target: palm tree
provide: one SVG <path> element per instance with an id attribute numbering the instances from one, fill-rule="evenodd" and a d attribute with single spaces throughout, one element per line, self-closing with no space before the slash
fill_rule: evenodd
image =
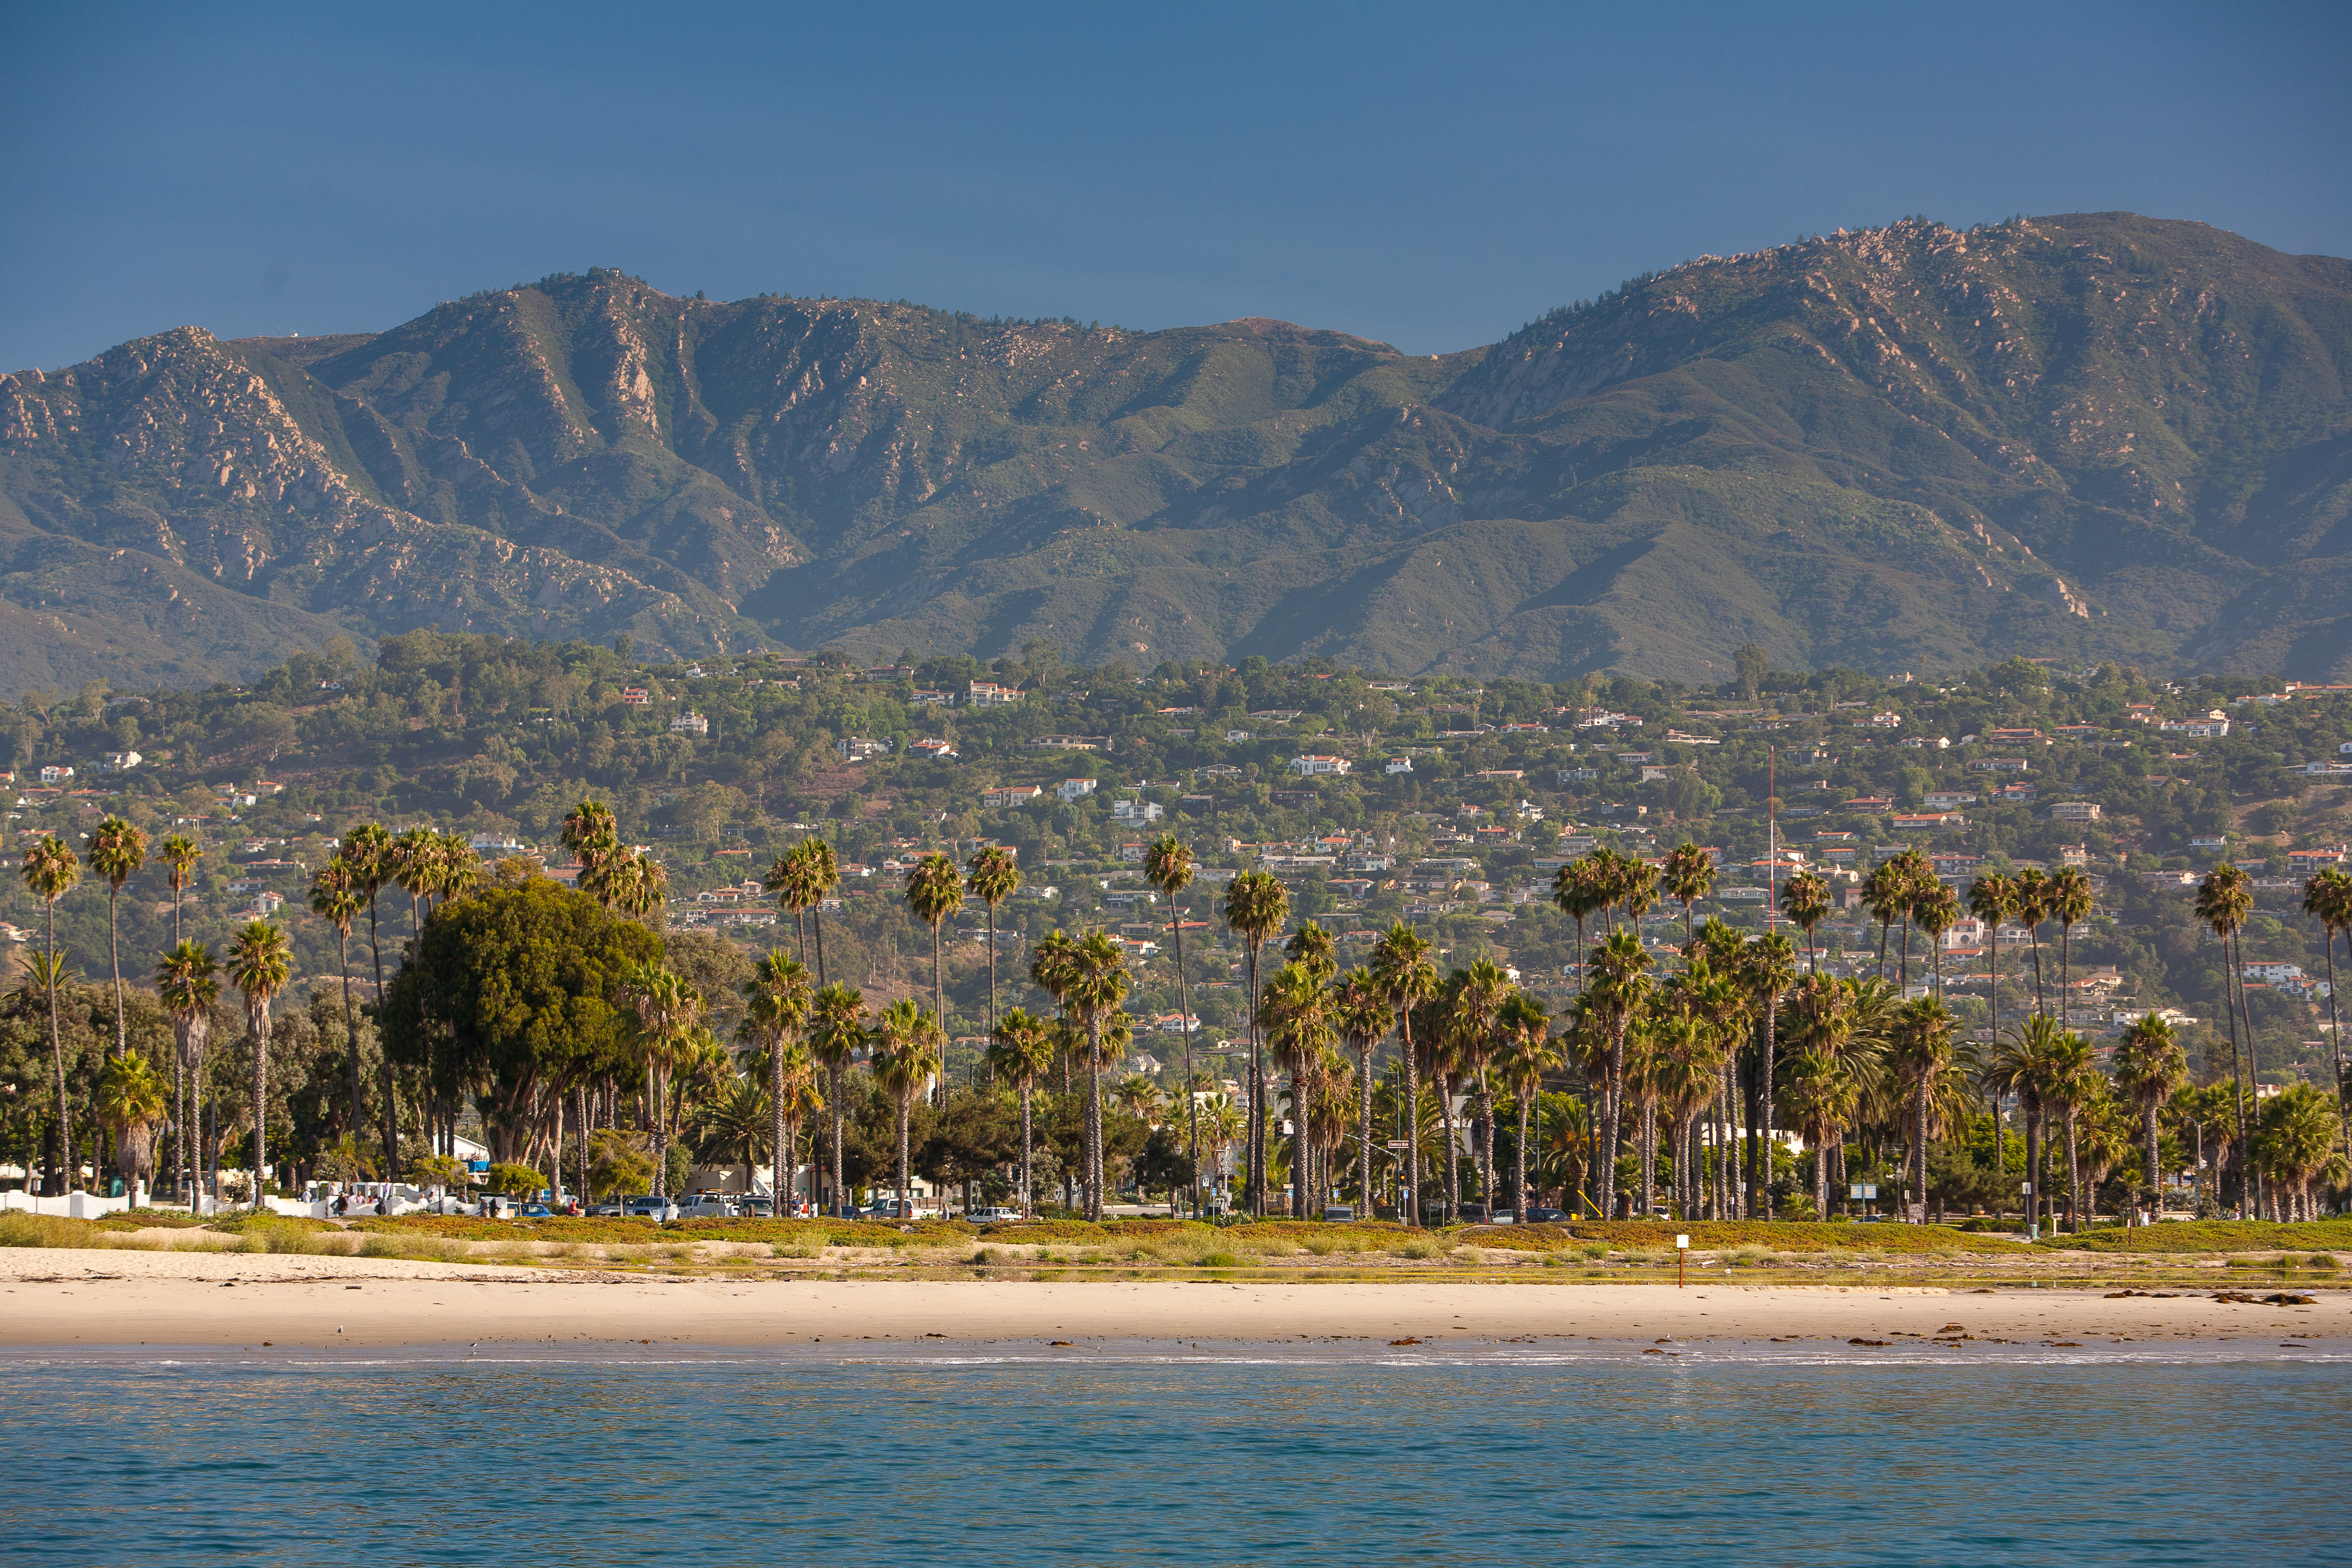
<path id="1" fill-rule="evenodd" d="M 336 858 L 344 863 L 351 886 L 366 901 L 369 922 L 369 939 L 375 982 L 375 1005 L 380 1013 L 383 1002 L 384 988 L 378 926 L 378 896 L 382 888 L 392 879 L 394 868 L 392 837 L 381 824 L 368 823 L 348 833 L 338 849 Z M 383 1131 L 386 1180 L 395 1179 L 398 1173 L 397 1114 L 392 1058 L 388 1051 L 382 1058 Z"/>
<path id="2" fill-rule="evenodd" d="M 2113 1060 L 2116 1084 L 2142 1118 L 2150 1224 L 2161 1217 L 2161 1194 L 2158 1144 L 2158 1111 L 2188 1080 L 2187 1058 L 2168 1023 L 2158 1014 L 2147 1013 L 2128 1026 L 2116 1047 Z"/>
<path id="3" fill-rule="evenodd" d="M 1559 1064 L 1559 1050 L 1549 1033 L 1549 1015 L 1540 1001 L 1525 991 L 1514 991 L 1504 1005 L 1496 1020 L 1504 1044 L 1497 1058 L 1502 1076 L 1517 1104 L 1517 1122 L 1515 1153 L 1516 1171 L 1511 1204 L 1515 1215 L 1524 1217 L 1528 1189 L 1529 1120 L 1544 1071 Z"/>
<path id="4" fill-rule="evenodd" d="M 1832 910 L 1827 880 L 1812 870 L 1801 869 L 1795 872 L 1783 886 L 1780 901 L 1781 912 L 1803 932 L 1807 945 L 1807 972 L 1811 973 L 1819 966 L 1814 943 L 1814 930 Z"/>
<path id="5" fill-rule="evenodd" d="M 912 1102 L 929 1075 L 932 1058 L 931 1036 L 938 1032 L 936 1021 L 910 998 L 904 998 L 885 1009 L 869 1036 L 869 1068 L 877 1085 L 892 1097 L 897 1117 L 897 1188 L 899 1217 L 912 1218 L 909 1124 Z"/>
<path id="6" fill-rule="evenodd" d="M 1815 1219 L 1822 1220 L 1829 1217 L 1830 1168 L 1832 1149 L 1843 1129 L 1850 1123 L 1860 1100 L 1859 1088 L 1845 1062 L 1828 1051 L 1799 1051 L 1791 1057 L 1784 1077 L 1782 1097 L 1786 1113 L 1804 1133 L 1815 1155 Z"/>
<path id="7" fill-rule="evenodd" d="M 1260 1003 L 1260 950 L 1281 928 L 1288 914 L 1288 891 L 1267 871 L 1244 871 L 1227 885 L 1224 913 L 1228 927 L 1244 939 L 1249 979 L 1249 1017 L 1251 1021 L 1251 1091 L 1248 1193 L 1253 1213 L 1264 1215 L 1267 1200 L 1265 1130 L 1267 1116 L 1267 1085 L 1258 1017 Z"/>
<path id="8" fill-rule="evenodd" d="M 2252 910 L 2251 879 L 2236 865 L 2225 862 L 2212 869 L 2202 881 L 2194 900 L 2195 918 L 2213 931 L 2222 947 L 2225 1012 L 2229 1015 L 2231 1049 L 2231 1080 L 2235 1100 L 2236 1145 L 2241 1153 L 2239 1218 L 2252 1217 L 2249 1208 L 2259 1209 L 2259 1188 L 2248 1193 L 2253 1167 L 2243 1156 L 2250 1147 L 2246 1110 L 2245 1072 L 2239 1044 L 2239 1010 L 2234 1001 L 2238 968 L 2232 941 Z M 2251 1020 L 2249 1013 L 2245 1057 L 2252 1057 Z"/>
<path id="9" fill-rule="evenodd" d="M 1940 1001 L 1942 994 L 1941 956 L 1945 936 L 1959 922 L 1961 909 L 1957 890 L 1937 881 L 1922 889 L 1913 907 L 1913 919 L 1930 943 L 1934 996 Z"/>
<path id="10" fill-rule="evenodd" d="M 2047 908 L 2050 915 L 2061 925 L 2062 1017 L 2071 1001 L 2071 931 L 2073 925 L 2090 917 L 2096 906 L 2087 874 L 2079 867 L 2065 866 L 2051 877 L 2047 885 Z"/>
<path id="11" fill-rule="evenodd" d="M 1620 929 L 1595 948 L 1594 968 L 1599 975 L 1586 986 L 1586 1005 L 1596 1011 L 1610 1044 L 1604 1091 L 1603 1131 L 1595 1152 L 1602 1174 L 1603 1191 L 1613 1213 L 1615 1203 L 1615 1171 L 1624 1135 L 1623 1116 L 1628 1037 L 1651 990 L 1652 957 L 1634 935 Z"/>
<path id="12" fill-rule="evenodd" d="M 1020 1206 L 1024 1215 L 1031 1212 L 1034 1135 L 1032 1109 L 1034 1083 L 1050 1067 L 1054 1052 L 1052 1021 L 1034 1017 L 1017 1006 L 1006 1012 L 997 1021 L 988 1056 L 990 1068 L 999 1079 L 1012 1085 L 1018 1094 L 1021 1123 Z"/>
<path id="13" fill-rule="evenodd" d="M 840 885 L 840 873 L 833 845 L 824 838 L 813 837 L 797 843 L 772 869 L 765 886 L 780 894 L 780 901 L 797 914 L 805 910 L 814 939 L 816 976 L 820 990 L 827 984 L 822 929 L 822 910 L 824 900 L 832 896 Z"/>
<path id="14" fill-rule="evenodd" d="M 1372 1148 L 1373 1088 L 1371 1059 L 1375 1048 L 1392 1025 L 1394 1011 L 1374 971 L 1367 968 L 1352 969 L 1338 982 L 1328 1005 L 1333 1026 L 1356 1052 L 1360 1110 L 1358 1133 L 1360 1216 L 1369 1218 L 1374 1211 Z"/>
<path id="15" fill-rule="evenodd" d="M 1876 970 L 1882 979 L 1893 921 L 1907 913 L 1909 902 L 1906 871 L 1898 858 L 1880 862 L 1866 875 L 1862 885 L 1863 903 L 1883 928 Z"/>
<path id="16" fill-rule="evenodd" d="M 1401 1061 L 1404 1080 L 1404 1104 L 1416 1115 L 1420 1099 L 1417 1058 L 1412 1034 L 1412 1010 L 1434 995 L 1440 982 L 1431 955 L 1431 942 L 1400 920 L 1377 942 L 1370 964 L 1375 986 L 1397 1017 L 1403 1035 Z M 1417 1227 L 1420 1218 L 1420 1140 L 1409 1130 L 1406 1139 L 1404 1225 Z"/>
<path id="17" fill-rule="evenodd" d="M 2084 1225 L 2083 1174 L 2078 1137 L 2084 1110 L 2105 1089 L 2105 1079 L 2096 1069 L 2090 1046 L 2074 1032 L 2061 1029 L 2050 1052 L 2043 1094 L 2045 1104 L 2064 1118 L 2068 1177 L 2069 1228 L 2079 1233 Z"/>
<path id="18" fill-rule="evenodd" d="M 334 926 L 339 938 L 339 957 L 351 1089 L 351 1125 L 355 1133 L 364 1124 L 361 1068 L 351 986 L 348 949 L 353 922 L 364 903 L 351 878 L 349 866 L 339 856 L 329 860 L 314 879 L 309 902 L 313 911 Z"/>
<path id="19" fill-rule="evenodd" d="M 581 868 L 580 889 L 605 902 L 601 886 L 604 868 L 620 853 L 618 824 L 608 805 L 584 797 L 562 818 L 558 840 Z"/>
<path id="20" fill-rule="evenodd" d="M 2331 1153 L 2336 1131 L 2327 1097 L 2309 1084 L 2296 1083 L 2263 1105 L 2252 1151 L 2254 1162 L 2265 1170 L 2272 1199 L 2271 1218 L 2282 1222 L 2316 1217 L 2317 1206 L 2311 1188 L 2323 1171 L 2340 1183 L 2347 1168 L 2341 1157 Z"/>
<path id="21" fill-rule="evenodd" d="M 996 942 L 995 914 L 999 905 L 1012 897 L 1020 886 L 1021 877 L 1013 851 L 1001 844 L 983 848 L 969 862 L 967 882 L 971 894 L 982 901 L 986 911 L 988 940 L 987 954 L 988 1024 L 992 1035 L 996 1020 L 994 961 Z M 1181 946 L 1179 964 L 1181 988 Z"/>
<path id="22" fill-rule="evenodd" d="M 201 1092 L 201 1068 L 210 1021 L 210 1008 L 219 996 L 220 985 L 216 963 L 209 949 L 201 943 L 183 940 L 158 963 L 155 977 L 158 998 L 173 1022 L 175 1039 L 175 1173 L 184 1179 L 191 1169 L 189 1132 L 201 1108 L 190 1105 L 190 1086 Z"/>
<path id="23" fill-rule="evenodd" d="M 1289 1080 L 1293 1129 L 1291 1175 L 1296 1191 L 1291 1217 L 1305 1217 L 1309 1173 L 1307 1082 L 1313 1064 L 1328 1045 L 1331 1033 L 1323 986 L 1314 969 L 1295 960 L 1283 965 L 1266 986 L 1256 1022 L 1269 1049 Z"/>
<path id="24" fill-rule="evenodd" d="M 2336 976 L 2333 961 L 2334 944 L 2339 933 L 2352 929 L 2352 877 L 2337 867 L 2326 868 L 2306 882 L 2303 905 L 2306 913 L 2320 921 L 2325 933 L 2329 990 L 2330 1033 L 2339 1120 L 2347 1161 L 2352 1161 L 2352 1080 L 2347 1078 L 2336 992 Z"/>
<path id="25" fill-rule="evenodd" d="M 921 857 L 908 872 L 903 895 L 910 911 L 930 928 L 934 973 L 935 1016 L 944 1024 L 946 1017 L 940 951 L 940 930 L 945 920 L 961 910 L 965 900 L 965 889 L 961 872 L 951 858 L 941 852 Z M 937 1095 L 945 1095 L 946 1066 L 943 1054 L 939 1066 Z"/>
<path id="26" fill-rule="evenodd" d="M 1098 1223 L 1103 1216 L 1104 1155 L 1102 1139 L 1101 1071 L 1104 1065 L 1106 1026 L 1119 1010 L 1132 983 L 1121 950 L 1098 931 L 1079 941 L 1070 957 L 1070 973 L 1063 999 L 1086 1034 L 1087 1044 L 1087 1095 L 1085 1117 L 1084 1154 L 1087 1219 Z"/>
<path id="27" fill-rule="evenodd" d="M 669 1134 L 677 1117 L 667 1111 L 668 1091 L 677 1069 L 692 1062 L 700 1044 L 703 1003 L 700 994 L 677 973 L 649 963 L 634 969 L 623 981 L 623 993 L 636 1017 L 635 1054 L 646 1075 L 647 1105 L 655 1123 L 654 1195 L 667 1197 Z"/>
<path id="28" fill-rule="evenodd" d="M 62 972 L 56 934 L 56 903 L 79 881 L 80 864 L 63 840 L 52 835 L 43 838 L 24 854 L 19 872 L 27 889 L 46 905 L 47 922 L 47 963 L 39 969 L 46 984 L 55 1075 L 55 1092 L 67 1188 L 79 1181 L 79 1167 L 75 1157 L 71 1116 L 68 1098 L 56 989 Z"/>
<path id="29" fill-rule="evenodd" d="M 246 924 L 231 946 L 226 966 L 228 980 L 245 998 L 248 1037 L 254 1052 L 253 1100 L 254 1127 L 253 1205 L 257 1213 L 262 1208 L 262 1186 L 267 1178 L 266 1121 L 268 1056 L 271 1032 L 270 1004 L 285 987 L 291 972 L 291 952 L 284 931 L 269 922 L 257 921 Z"/>
<path id="30" fill-rule="evenodd" d="M 2001 1037 L 1999 1021 L 1998 931 L 2001 924 L 2014 919 L 2019 903 L 2014 882 L 2005 874 L 1995 872 L 1980 876 L 1971 883 L 1968 895 L 1969 910 L 1985 926 L 1985 942 L 1990 973 L 1990 1037 L 1996 1042 Z M 1996 1176 L 2006 1171 L 2001 1118 L 2001 1095 L 1994 1092 L 1992 1112 L 1994 1139 L 1993 1169 Z"/>
<path id="31" fill-rule="evenodd" d="M 783 1217 L 791 1189 L 791 1173 L 786 1156 L 791 1147 L 787 1126 L 792 1108 L 787 1089 L 787 1044 L 797 1045 L 808 1027 L 814 992 L 808 972 L 799 962 L 782 952 L 769 952 L 754 963 L 751 980 L 744 986 L 748 1003 L 743 1028 L 767 1055 L 770 1068 L 769 1099 L 772 1123 L 770 1147 L 775 1152 L 775 1170 L 772 1188 L 777 1218 Z"/>
<path id="32" fill-rule="evenodd" d="M 864 1024 L 866 1004 L 859 991 L 845 985 L 823 985 L 814 995 L 810 1046 L 814 1057 L 826 1067 L 829 1076 L 828 1104 L 831 1111 L 832 1197 L 836 1210 L 845 1205 L 844 1082 L 848 1067 L 866 1037 Z"/>
<path id="33" fill-rule="evenodd" d="M 119 1058 L 129 1050 L 119 949 L 117 902 L 123 885 L 145 864 L 146 840 L 141 830 L 121 816 L 110 815 L 103 818 L 90 836 L 87 859 L 91 871 L 107 881 L 110 957 L 118 1037 L 112 1056 Z"/>
<path id="34" fill-rule="evenodd" d="M 1782 933 L 1772 931 L 1742 950 L 1741 977 L 1750 995 L 1760 1000 L 1764 1026 L 1756 1078 L 1760 1137 L 1756 1145 L 1758 1168 L 1751 1172 L 1750 1202 L 1751 1217 L 1772 1219 L 1772 1131 L 1774 1127 L 1780 998 L 1794 981 L 1794 947 Z"/>
<path id="35" fill-rule="evenodd" d="M 2013 879 L 2017 921 L 2028 931 L 2034 971 L 2035 1008 L 2037 1013 L 2047 1011 L 2039 945 L 2039 925 L 2050 916 L 2051 890 L 2047 875 L 2038 868 L 2028 868 Z"/>
<path id="36" fill-rule="evenodd" d="M 1952 1017 L 1937 996 L 1904 1005 L 1895 1023 L 1893 1064 L 1900 1079 L 1910 1087 L 1914 1104 L 1909 1170 L 1913 1195 L 1908 1202 L 1913 1223 L 1925 1223 L 1927 1196 L 1927 1149 L 1933 1093 L 1952 1060 Z"/>
<path id="37" fill-rule="evenodd" d="M 800 958 L 804 964 L 809 962 L 808 914 L 821 898 L 809 876 L 809 864 L 806 858 L 799 855 L 797 845 L 773 860 L 761 881 L 765 890 L 776 896 L 781 910 L 794 915 Z"/>
<path id="38" fill-rule="evenodd" d="M 1600 887 L 1593 858 L 1586 856 L 1562 865 L 1554 875 L 1553 903 L 1575 922 L 1578 988 L 1581 993 L 1585 973 L 1584 925 L 1587 919 L 1605 906 L 1606 900 Z"/>
<path id="39" fill-rule="evenodd" d="M 1338 966 L 1336 938 L 1318 922 L 1309 920 L 1285 942 L 1284 950 L 1286 958 L 1306 969 L 1319 983 L 1327 983 L 1337 975 Z"/>
<path id="40" fill-rule="evenodd" d="M 419 826 L 404 831 L 393 839 L 391 848 L 391 877 L 410 897 L 412 907 L 412 952 L 421 942 L 421 900 L 436 884 L 442 845 L 439 834 L 430 827 Z"/>
<path id="41" fill-rule="evenodd" d="M 1465 1073 L 1475 1075 L 1483 1137 L 1481 1159 L 1481 1196 L 1491 1213 L 1494 1205 L 1494 1099 L 1488 1068 L 1500 1044 L 1496 1037 L 1497 1022 L 1514 990 L 1501 968 L 1489 958 L 1476 960 L 1465 973 L 1455 1000 L 1462 1030 L 1458 1058 Z"/>
<path id="42" fill-rule="evenodd" d="M 1715 862 L 1701 846 L 1686 842 L 1668 852 L 1659 878 L 1666 894 L 1684 905 L 1685 919 L 1685 957 L 1696 942 L 1693 910 L 1696 901 L 1709 895 L 1716 879 Z"/>
<path id="43" fill-rule="evenodd" d="M 2029 1227 L 2039 1227 L 2043 1199 L 2043 1136 L 2048 1117 L 2058 1102 L 2073 1054 L 2062 1026 L 2038 1012 L 1996 1047 L 1990 1070 L 1997 1082 L 2018 1097 L 2021 1113 L 2026 1121 Z"/>
<path id="44" fill-rule="evenodd" d="M 1194 1212 L 1198 1214 L 1201 1159 L 1197 1092 L 1192 1088 L 1194 1077 L 1192 1042 L 1195 1022 L 1190 1011 L 1181 940 L 1182 912 L 1179 899 L 1195 877 L 1193 852 L 1175 835 L 1168 832 L 1152 842 L 1146 849 L 1142 871 L 1147 883 L 1170 901 L 1170 927 L 1179 999 L 1180 1037 L 1183 1045 L 1189 1156 L 1192 1163 Z"/>
<path id="45" fill-rule="evenodd" d="M 142 1176 L 152 1174 L 152 1129 L 165 1114 L 165 1099 L 162 1081 L 143 1055 L 127 1051 L 107 1063 L 93 1093 L 92 1110 L 101 1128 L 114 1137 L 116 1169 L 124 1183 L 125 1193 L 136 1202 L 138 1184 Z"/>
<path id="46" fill-rule="evenodd" d="M 163 840 L 158 852 L 166 865 L 168 884 L 173 893 L 174 946 L 182 940 L 181 917 L 184 890 L 192 882 L 194 867 L 202 856 L 202 848 L 184 836 L 173 833 Z"/>

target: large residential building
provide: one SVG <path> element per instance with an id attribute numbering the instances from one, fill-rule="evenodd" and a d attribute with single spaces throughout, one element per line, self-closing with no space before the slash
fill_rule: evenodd
<path id="1" fill-rule="evenodd" d="M 1294 758 L 1287 766 L 1301 777 L 1321 775 L 1341 775 L 1349 772 L 1351 764 L 1347 759 L 1332 755 L 1308 754 Z"/>

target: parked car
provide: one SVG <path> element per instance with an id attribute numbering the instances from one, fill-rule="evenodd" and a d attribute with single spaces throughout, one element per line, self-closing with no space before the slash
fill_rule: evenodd
<path id="1" fill-rule="evenodd" d="M 738 1216 L 765 1218 L 773 1217 L 774 1208 L 772 1200 L 767 1197 L 752 1195 L 734 1199 Z"/>
<path id="2" fill-rule="evenodd" d="M 1322 1220 L 1326 1222 L 1352 1222 L 1356 1217 L 1353 1206 L 1345 1205 L 1325 1205 L 1321 1215 Z"/>
<path id="3" fill-rule="evenodd" d="M 1024 1217 L 1017 1207 L 992 1206 L 974 1209 L 966 1216 L 971 1223 L 982 1226 L 1017 1223 Z"/>
<path id="4" fill-rule="evenodd" d="M 624 1217 L 661 1219 L 668 1209 L 670 1201 L 667 1198 L 646 1195 L 639 1195 L 626 1199 L 623 1207 Z"/>
<path id="5" fill-rule="evenodd" d="M 1564 1223 L 1571 1217 L 1565 1210 L 1549 1207 L 1531 1207 L 1527 1211 L 1526 1223 L 1536 1224 Z"/>
<path id="6" fill-rule="evenodd" d="M 543 1202 L 530 1201 L 521 1205 L 513 1211 L 513 1217 L 527 1219 L 541 1219 L 554 1216 L 555 1211 Z"/>
<path id="7" fill-rule="evenodd" d="M 591 1205 L 586 1211 L 587 1215 L 593 1217 L 618 1217 L 624 1215 L 624 1205 L 616 1201 L 605 1201 Z"/>
<path id="8" fill-rule="evenodd" d="M 689 1195 L 678 1204 L 678 1217 L 685 1219 L 705 1219 L 736 1217 L 737 1207 L 727 1196 L 714 1193 L 702 1193 Z"/>
<path id="9" fill-rule="evenodd" d="M 1459 1220 L 1466 1224 L 1485 1224 L 1491 1223 L 1489 1207 L 1486 1204 L 1463 1202 L 1459 1204 L 1456 1210 Z"/>

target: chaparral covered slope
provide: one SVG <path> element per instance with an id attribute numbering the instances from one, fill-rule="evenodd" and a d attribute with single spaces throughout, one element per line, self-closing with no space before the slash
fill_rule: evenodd
<path id="1" fill-rule="evenodd" d="M 1927 668 L 2025 653 L 2328 675 L 2352 673 L 2352 262 L 2284 255 L 2205 226 L 2113 214 L 2026 219 L 1960 232 L 1922 219 L 1687 264 L 1543 318 L 1492 348 L 1418 359 L 1366 340 L 1259 319 L 1150 333 L 831 299 L 678 300 L 606 270 L 478 295 L 375 336 L 224 342 L 192 327 L 131 342 L 65 372 L 0 377 L 0 689 L 230 677 L 346 629 L 362 637 L 425 626 L 535 637 L 614 637 L 681 655 L 758 646 L 1002 652 L 1045 637 L 1087 660 L 1322 654 L 1402 673 L 1434 667 L 1550 676 L 1598 668 L 1721 679 L 1732 649 L 1757 640 L 1781 664 Z"/>

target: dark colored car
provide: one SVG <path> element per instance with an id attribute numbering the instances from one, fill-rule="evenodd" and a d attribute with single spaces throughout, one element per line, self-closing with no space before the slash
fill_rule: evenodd
<path id="1" fill-rule="evenodd" d="M 1526 1214 L 1526 1223 L 1536 1224 L 1564 1223 L 1571 1217 L 1565 1210 L 1549 1207 L 1530 1207 Z"/>

